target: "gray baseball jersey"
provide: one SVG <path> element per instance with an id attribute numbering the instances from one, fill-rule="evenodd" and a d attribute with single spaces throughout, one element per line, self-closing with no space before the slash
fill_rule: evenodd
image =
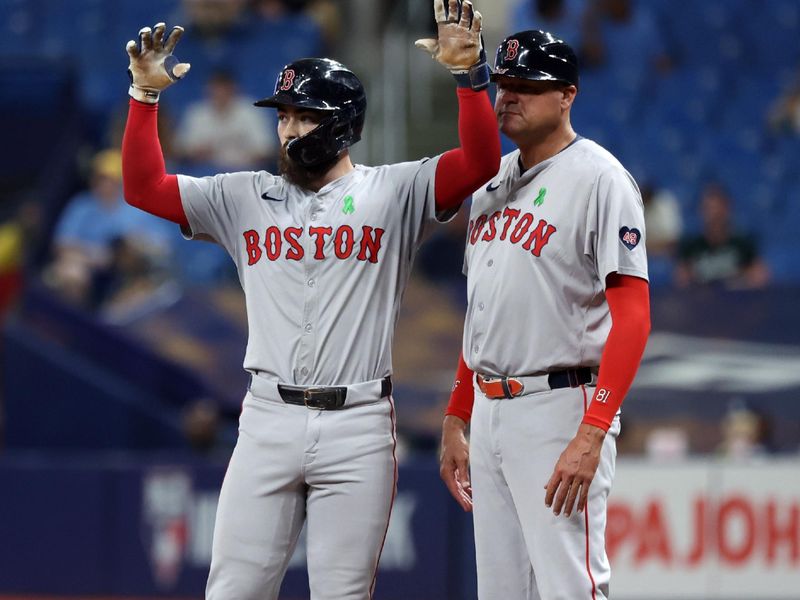
<path id="1" fill-rule="evenodd" d="M 245 294 L 250 333 L 244 365 L 254 378 L 243 404 L 238 439 L 220 493 L 206 596 L 207 600 L 248 599 L 275 600 L 303 523 L 308 527 L 307 559 L 311 597 L 317 600 L 366 600 L 371 594 L 396 488 L 394 404 L 378 381 L 391 373 L 391 345 L 402 294 L 418 247 L 427 225 L 436 219 L 434 188 L 437 159 L 372 168 L 360 166 L 313 194 L 267 172 L 246 172 L 202 178 L 179 176 L 181 198 L 192 233 L 210 235 L 233 256 Z M 283 402 L 277 384 L 308 386 L 347 386 L 347 410 L 321 411 Z"/>
<path id="2" fill-rule="evenodd" d="M 211 235 L 234 259 L 246 297 L 249 326 L 249 339 L 244 364 L 245 369 L 276 381 L 300 385 L 339 385 L 378 379 L 391 374 L 391 345 L 402 294 L 426 224 L 435 220 L 434 177 L 438 158 L 378 167 L 360 166 L 314 193 L 286 182 L 282 177 L 263 172 L 245 172 L 201 178 L 178 176 L 181 196 L 192 233 Z"/>
<path id="3" fill-rule="evenodd" d="M 468 308 L 465 324 L 463 352 L 466 364 L 475 371 L 492 375 L 529 375 L 555 369 L 598 365 L 612 323 L 604 295 L 606 276 L 613 272 L 647 279 L 643 206 L 635 180 L 609 152 L 590 140 L 579 138 L 561 152 L 521 174 L 518 150 L 506 155 L 494 180 L 473 195 L 464 269 L 468 277 Z"/>
<path id="4" fill-rule="evenodd" d="M 518 150 L 504 157 L 495 180 L 474 195 L 465 258 L 469 299 L 463 350 L 466 363 L 475 371 L 489 375 L 522 376 L 581 366 L 598 366 L 612 322 L 604 294 L 607 274 L 615 272 L 647 279 L 642 198 L 633 179 L 612 155 L 592 141 L 579 138 L 561 152 L 521 174 Z M 537 390 L 509 400 L 485 398 L 476 384 L 470 451 L 479 599 L 592 598 L 607 599 L 610 570 L 604 547 L 606 501 L 613 477 L 619 421 L 616 417 L 602 446 L 598 468 L 591 485 L 585 512 L 556 517 L 543 501 L 543 490 L 561 453 L 573 437 L 592 399 L 593 385 Z"/>

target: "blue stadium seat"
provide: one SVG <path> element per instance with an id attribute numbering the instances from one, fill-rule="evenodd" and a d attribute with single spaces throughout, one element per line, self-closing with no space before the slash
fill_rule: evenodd
<path id="1" fill-rule="evenodd" d="M 789 65 L 795 69 L 800 62 L 800 45 L 798 41 L 800 34 L 800 3 L 795 0 L 747 0 L 746 9 L 739 13 L 739 30 L 747 32 L 748 47 L 759 68 L 773 70 Z"/>
<path id="2" fill-rule="evenodd" d="M 39 40 L 31 34 L 37 21 L 37 14 L 31 2 L 24 0 L 3 0 L 0 4 L 0 57 L 5 58 L 28 55 L 37 55 L 40 51 Z"/>
<path id="3" fill-rule="evenodd" d="M 683 65 L 698 65 L 740 64 L 745 56 L 745 38 L 739 33 L 737 15 L 742 9 L 742 0 L 704 0 L 701 2 L 681 3 L 679 11 L 672 2 L 671 7 L 661 11 L 662 19 L 666 14 L 666 24 L 667 36 L 673 53 Z"/>
<path id="4" fill-rule="evenodd" d="M 762 246 L 762 256 L 769 266 L 772 276 L 772 281 L 776 283 L 788 284 L 800 282 L 800 260 L 798 257 L 798 243 L 794 240 L 787 241 L 769 241 Z"/>
<path id="5" fill-rule="evenodd" d="M 236 40 L 234 47 L 237 56 L 236 69 L 242 89 L 250 96 L 259 98 L 269 95 L 273 92 L 277 75 L 287 63 L 302 58 L 323 56 L 325 52 L 320 28 L 313 19 L 301 14 L 288 16 L 276 21 L 263 20 L 252 25 L 248 35 Z"/>

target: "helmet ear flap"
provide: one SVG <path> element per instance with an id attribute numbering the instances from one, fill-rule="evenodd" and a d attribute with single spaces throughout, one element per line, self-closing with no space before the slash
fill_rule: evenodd
<path id="1" fill-rule="evenodd" d="M 290 157 L 301 165 L 307 168 L 313 168 L 336 158 L 342 150 L 348 146 L 349 139 L 346 135 L 349 130 L 349 123 L 339 114 L 332 114 L 311 131 L 289 143 L 287 150 Z"/>
<path id="2" fill-rule="evenodd" d="M 338 122 L 333 125 L 331 132 L 333 137 L 337 138 L 341 136 L 346 135 L 351 126 L 346 122 Z"/>

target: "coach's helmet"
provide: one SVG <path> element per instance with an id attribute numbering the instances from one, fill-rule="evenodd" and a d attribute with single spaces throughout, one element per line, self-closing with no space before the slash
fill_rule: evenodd
<path id="1" fill-rule="evenodd" d="M 277 107 L 285 105 L 328 112 L 330 116 L 326 118 L 311 132 L 290 142 L 287 146 L 287 152 L 291 159 L 305 167 L 316 167 L 334 159 L 345 149 L 360 140 L 365 118 L 366 96 L 363 85 L 355 74 L 339 62 L 325 58 L 308 58 L 295 61 L 285 66 L 278 76 L 273 95 L 258 101 L 254 105 L 264 107 Z"/>
<path id="2" fill-rule="evenodd" d="M 577 87 L 579 80 L 577 56 L 568 44 L 547 32 L 535 30 L 529 30 L 514 34 L 506 38 L 498 47 L 495 60 L 494 71 L 491 76 L 491 81 L 496 81 L 498 77 L 512 77 L 532 80 L 557 81 Z"/>

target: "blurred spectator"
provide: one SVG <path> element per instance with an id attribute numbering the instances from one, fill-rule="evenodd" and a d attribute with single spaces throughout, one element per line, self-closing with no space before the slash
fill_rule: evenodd
<path id="1" fill-rule="evenodd" d="M 722 439 L 717 452 L 727 458 L 741 460 L 767 454 L 770 450 L 770 429 L 769 422 L 764 415 L 748 406 L 743 401 L 733 401 L 730 406 L 721 424 Z"/>
<path id="2" fill-rule="evenodd" d="M 276 21 L 288 14 L 289 10 L 288 2 L 285 0 L 252 0 L 252 8 L 259 18 L 269 21 Z"/>
<path id="3" fill-rule="evenodd" d="M 587 67 L 609 67 L 630 72 L 637 77 L 645 76 L 652 68 L 663 73 L 671 69 L 672 61 L 667 51 L 655 16 L 649 9 L 646 3 L 635 3 L 630 0 L 598 0 L 589 4 L 585 14 L 581 52 L 582 64 Z"/>
<path id="4" fill-rule="evenodd" d="M 273 22 L 281 21 L 294 14 L 303 13 L 315 21 L 322 33 L 325 45 L 330 48 L 335 45 L 341 34 L 342 21 L 339 6 L 331 0 L 252 0 L 252 10 L 263 20 Z"/>
<path id="5" fill-rule="evenodd" d="M 533 29 L 547 31 L 567 42 L 575 48 L 581 48 L 581 25 L 585 4 L 585 0 L 521 0 L 516 3 L 509 12 L 508 32 L 514 32 Z"/>
<path id="6" fill-rule="evenodd" d="M 675 274 L 676 283 L 682 287 L 694 284 L 720 284 L 730 288 L 753 288 L 762 287 L 769 282 L 769 272 L 766 265 L 758 255 L 755 241 L 749 236 L 734 230 L 731 213 L 731 201 L 724 187 L 716 183 L 710 183 L 704 188 L 700 203 L 703 225 L 703 229 L 699 235 L 684 239 L 679 248 L 679 262 Z"/>
<path id="7" fill-rule="evenodd" d="M 779 96 L 770 110 L 768 116 L 768 122 L 771 130 L 775 133 L 781 133 L 788 132 L 800 135 L 800 81 Z"/>
<path id="8" fill-rule="evenodd" d="M 264 111 L 260 111 L 253 107 L 253 100 L 240 96 L 235 78 L 230 72 L 219 70 L 211 74 L 206 86 L 207 97 L 189 107 L 177 133 L 176 146 L 178 156 L 195 167 L 206 168 L 210 171 L 235 171 L 264 169 L 275 156 L 277 144 Z"/>
<path id="9" fill-rule="evenodd" d="M 254 56 L 242 50 L 242 44 L 250 35 L 252 23 L 245 13 L 246 0 L 182 0 L 180 12 L 175 16 L 173 24 L 179 24 L 185 27 L 185 32 L 181 40 L 178 57 L 190 56 L 192 69 L 179 86 L 174 86 L 172 93 L 161 101 L 160 105 L 167 106 L 173 110 L 174 114 L 181 114 L 186 107 L 204 96 L 206 92 L 205 86 L 209 75 L 222 66 L 229 66 L 236 70 L 240 83 L 243 71 L 257 69 L 259 61 L 268 60 L 264 55 Z"/>
<path id="10" fill-rule="evenodd" d="M 341 36 L 342 30 L 342 19 L 339 7 L 336 2 L 329 0 L 312 0 L 306 3 L 305 11 L 320 27 L 325 45 L 329 48 L 335 47 Z"/>
<path id="11" fill-rule="evenodd" d="M 40 207 L 38 203 L 32 200 L 26 200 L 17 206 L 9 220 L 0 223 L 0 319 L 13 304 L 22 287 L 24 270 L 26 262 L 26 253 L 34 244 L 39 234 L 40 222 Z"/>
<path id="12" fill-rule="evenodd" d="M 264 78 L 264 74 L 278 72 L 287 64 L 301 57 L 313 57 L 327 54 L 323 38 L 327 39 L 338 34 L 338 17 L 328 17 L 328 21 L 324 23 L 317 22 L 305 9 L 310 2 L 304 2 L 281 0 L 252 0 L 251 7 L 252 12 L 247 36 L 241 39 L 238 51 L 242 56 L 229 63 L 237 66 L 239 84 L 251 95 L 256 95 L 260 98 L 270 94 L 274 85 L 274 80 Z M 328 31 L 333 26 L 337 31 Z"/>
<path id="13" fill-rule="evenodd" d="M 195 451 L 202 454 L 209 454 L 215 450 L 219 441 L 220 417 L 217 405 L 211 399 L 203 398 L 192 402 L 184 409 L 182 417 L 182 425 L 184 434 L 190 447 Z"/>
<path id="14" fill-rule="evenodd" d="M 645 440 L 645 453 L 648 458 L 655 461 L 662 462 L 681 460 L 688 458 L 690 448 L 688 432 L 684 429 L 673 425 L 666 425 L 653 428 L 648 434 Z"/>
<path id="15" fill-rule="evenodd" d="M 225 37 L 240 23 L 246 4 L 245 0 L 183 0 L 182 7 L 188 22 L 186 26 L 187 30 L 191 28 L 193 33 L 208 41 Z"/>
<path id="16" fill-rule="evenodd" d="M 641 192 L 644 205 L 647 251 L 649 256 L 655 255 L 673 257 L 683 230 L 683 223 L 680 206 L 677 198 L 670 190 L 663 188 L 657 188 L 652 182 L 645 182 L 641 188 Z"/>
<path id="17" fill-rule="evenodd" d="M 671 285 L 675 262 L 677 246 L 682 234 L 683 224 L 680 205 L 675 195 L 665 188 L 657 188 L 652 182 L 646 182 L 640 187 L 644 206 L 646 241 L 648 260 L 648 270 L 651 286 Z"/>
<path id="18" fill-rule="evenodd" d="M 120 152 L 115 150 L 105 150 L 98 153 L 92 161 L 89 189 L 72 198 L 67 205 L 56 226 L 53 243 L 53 261 L 44 273 L 46 282 L 59 291 L 64 298 L 75 304 L 90 308 L 97 308 L 115 290 L 131 277 L 136 278 L 168 262 L 170 242 L 174 234 L 165 222 L 132 207 L 125 202 L 122 195 L 122 169 Z"/>

